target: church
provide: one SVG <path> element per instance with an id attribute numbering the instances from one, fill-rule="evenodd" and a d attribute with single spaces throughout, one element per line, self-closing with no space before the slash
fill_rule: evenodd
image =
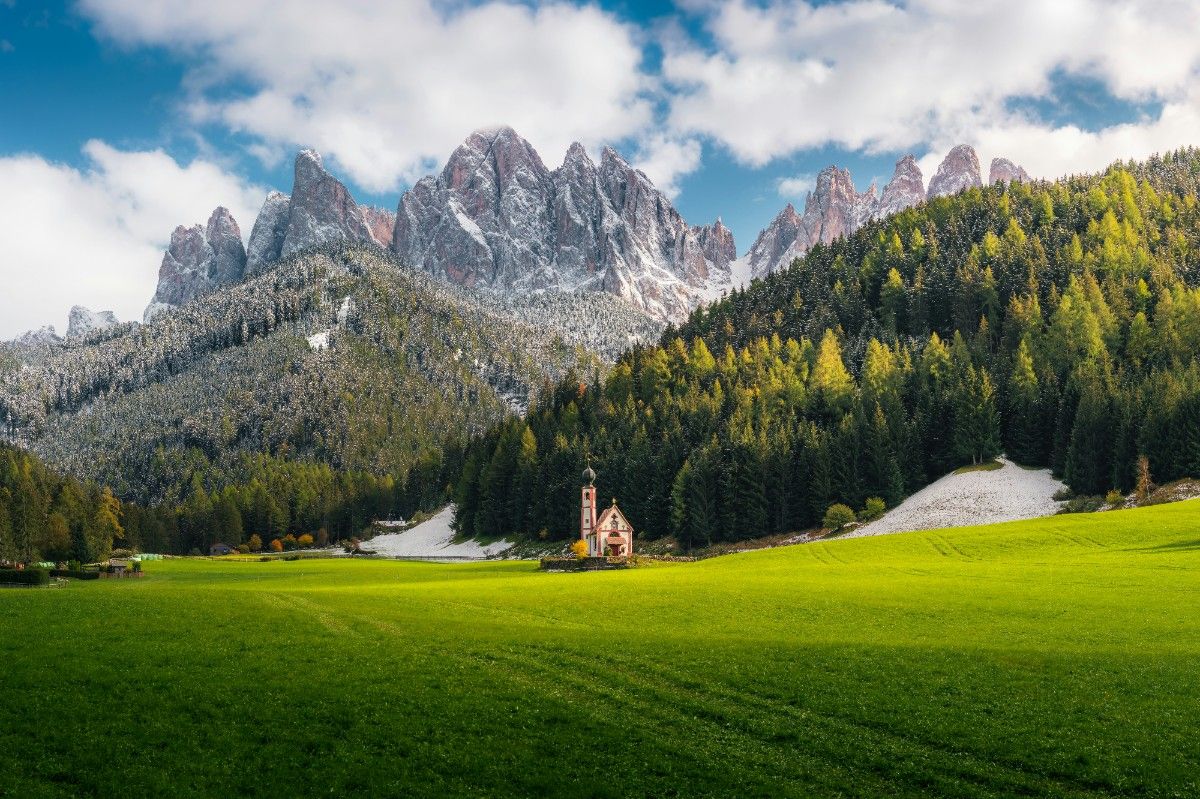
<path id="1" fill-rule="evenodd" d="M 594 484 L 596 474 L 589 465 L 583 473 L 580 539 L 586 542 L 589 556 L 630 556 L 633 552 L 633 529 L 619 508 L 614 497 L 610 507 L 604 509 L 597 517 L 596 490 Z"/>

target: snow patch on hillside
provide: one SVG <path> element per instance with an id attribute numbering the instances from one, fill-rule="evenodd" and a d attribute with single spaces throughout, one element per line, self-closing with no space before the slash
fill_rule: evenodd
<path id="1" fill-rule="evenodd" d="M 475 541 L 453 542 L 455 534 L 452 525 L 455 506 L 449 505 L 431 518 L 404 532 L 381 534 L 363 543 L 363 549 L 391 557 L 466 557 L 489 558 L 498 556 L 513 546 L 511 542 L 503 540 L 484 545 Z"/>
<path id="2" fill-rule="evenodd" d="M 1033 470 L 1023 468 L 1001 457 L 1002 468 L 990 471 L 976 471 L 947 475 L 912 495 L 882 517 L 840 537 L 846 538 L 878 535 L 898 532 L 995 523 L 1054 515 L 1063 504 L 1053 499 L 1054 494 L 1065 486 L 1045 469 Z"/>

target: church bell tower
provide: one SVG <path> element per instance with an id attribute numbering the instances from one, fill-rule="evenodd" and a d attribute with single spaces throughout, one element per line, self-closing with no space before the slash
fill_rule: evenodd
<path id="1" fill-rule="evenodd" d="M 596 499 L 596 489 L 594 485 L 596 474 L 590 465 L 590 460 L 582 475 L 583 482 L 582 493 L 580 538 L 587 543 L 589 556 L 599 554 L 599 541 L 595 530 L 597 514 Z"/>

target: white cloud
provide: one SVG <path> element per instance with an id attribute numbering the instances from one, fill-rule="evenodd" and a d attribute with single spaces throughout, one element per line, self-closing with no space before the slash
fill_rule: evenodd
<path id="1" fill-rule="evenodd" d="M 648 176 L 658 189 L 668 196 L 674 198 L 679 192 L 679 182 L 681 178 L 697 169 L 701 161 L 701 143 L 695 139 L 679 139 L 666 137 L 659 132 L 649 136 L 640 143 L 635 165 Z"/>
<path id="2" fill-rule="evenodd" d="M 639 32 L 595 7 L 552 4 L 537 8 L 499 1 L 468 7 L 417 1 L 333 3 L 322 0 L 213 0 L 200 5 L 190 0 L 83 0 L 82 8 L 108 37 L 130 45 L 169 46 L 195 63 L 188 82 L 193 90 L 188 109 L 197 121 L 214 121 L 259 139 L 256 154 L 268 159 L 281 147 L 312 146 L 328 156 L 359 186 L 379 193 L 416 178 L 444 159 L 472 130 L 492 124 L 511 124 L 552 163 L 577 139 L 590 148 L 641 134 L 653 124 L 649 79 L 643 71 Z M 249 93 L 231 97 L 230 85 L 253 86 Z"/>
<path id="3" fill-rule="evenodd" d="M 0 157 L 0 185 L 15 188 L 0 193 L 0 218 L 5 222 L 0 242 L 0 340 L 9 339 L 29 329 L 52 323 L 65 334 L 67 313 L 71 304 L 81 304 L 96 310 L 113 310 L 121 320 L 139 319 L 154 290 L 161 253 L 176 225 L 203 223 L 218 204 L 230 208 L 246 236 L 266 190 L 245 183 L 210 162 L 198 160 L 182 166 L 162 151 L 122 151 L 94 139 L 83 147 L 89 163 L 84 170 L 53 163 L 33 154 Z"/>
<path id="4" fill-rule="evenodd" d="M 724 145 L 742 162 L 759 166 L 783 155 L 828 145 L 870 153 L 916 149 L 941 155 L 955 142 L 976 143 L 983 149 L 1001 148 L 1036 174 L 1055 175 L 1081 165 L 1091 169 L 1123 154 L 1137 155 L 1194 141 L 1196 127 L 1185 129 L 1200 107 L 1193 87 L 1200 76 L 1200 4 L 1178 0 L 1003 0 L 960 3 L 947 0 L 917 0 L 901 5 L 872 0 L 820 5 L 792 0 L 752 4 L 741 0 L 714 7 L 705 19 L 713 47 L 675 36 L 667 42 L 662 74 L 669 88 L 669 127 L 675 135 L 705 136 Z M 1004 110 L 1009 99 L 1050 97 L 1058 75 L 1083 76 L 1100 81 L 1116 99 L 1166 103 L 1162 116 L 1094 133 L 1014 116 Z"/>
<path id="5" fill-rule="evenodd" d="M 777 180 L 776 188 L 779 196 L 790 200 L 795 199 L 804 199 L 815 186 L 815 176 L 810 174 L 804 174 L 788 177 L 784 177 Z"/>

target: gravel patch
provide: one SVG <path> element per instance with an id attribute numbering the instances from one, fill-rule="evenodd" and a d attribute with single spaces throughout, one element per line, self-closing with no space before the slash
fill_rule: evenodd
<path id="1" fill-rule="evenodd" d="M 864 537 L 898 532 L 995 523 L 1054 515 L 1063 503 L 1054 500 L 1053 495 L 1063 487 L 1063 483 L 1053 477 L 1048 469 L 1032 470 L 1022 468 L 1001 457 L 1002 468 L 989 471 L 975 471 L 945 476 L 912 495 L 879 519 L 855 529 L 839 538 Z"/>

